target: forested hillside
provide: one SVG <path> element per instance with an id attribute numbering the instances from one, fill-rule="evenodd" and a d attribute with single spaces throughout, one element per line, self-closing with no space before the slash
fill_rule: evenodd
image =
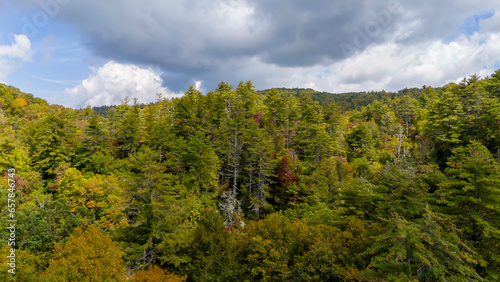
<path id="1" fill-rule="evenodd" d="M 0 232 L 2 250 L 0 281 L 215 281 L 499 281 L 500 270 L 500 70 L 483 80 L 474 75 L 459 84 L 451 83 L 439 88 L 407 89 L 398 93 L 378 92 L 335 95 L 307 90 L 279 89 L 257 92 L 250 81 L 233 87 L 223 82 L 214 90 L 204 94 L 191 87 L 182 98 L 172 100 L 161 98 L 154 104 L 139 106 L 132 98 L 115 107 L 108 107 L 100 114 L 91 108 L 78 110 L 52 105 L 12 87 L 0 85 L 0 164 L 3 171 L 0 220 L 3 226 L 15 215 L 15 247 L 8 244 L 12 231 L 3 227 Z M 7 256 L 16 247 L 16 276 L 8 273 Z M 15 193 L 7 189 L 14 182 Z"/>
<path id="2" fill-rule="evenodd" d="M 381 91 L 377 92 L 373 91 L 369 92 L 356 92 L 336 94 L 325 92 L 319 92 L 312 89 L 292 88 L 294 89 L 280 88 L 275 88 L 282 95 L 291 95 L 299 98 L 303 95 L 310 95 L 313 101 L 317 101 L 322 106 L 333 102 L 337 105 L 338 109 L 342 111 L 359 110 L 363 107 L 368 105 L 377 100 L 390 99 L 403 95 L 407 95 L 417 99 L 424 88 L 428 88 L 424 85 L 422 89 L 417 88 L 405 89 L 401 90 L 396 93 L 392 92 Z M 270 90 L 265 90 L 263 91 L 257 91 L 258 94 L 264 95 Z"/>

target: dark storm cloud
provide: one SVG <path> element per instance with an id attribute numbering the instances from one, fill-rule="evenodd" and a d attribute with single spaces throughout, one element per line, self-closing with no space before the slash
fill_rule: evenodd
<path id="1" fill-rule="evenodd" d="M 451 36 L 459 32 L 460 22 L 477 11 L 494 8 L 493 1 L 460 1 L 364 0 L 341 1 L 323 0 L 312 1 L 290 0 L 264 0 L 250 1 L 228 0 L 141 1 L 131 0 L 88 0 L 84 1 L 68 0 L 44 0 L 49 1 L 63 1 L 55 18 L 70 24 L 83 35 L 85 42 L 96 55 L 122 62 L 158 66 L 165 72 L 163 76 L 166 85 L 174 91 L 183 90 L 196 79 L 202 80 L 211 87 L 221 80 L 239 79 L 238 64 L 228 67 L 227 62 L 239 59 L 243 63 L 255 58 L 264 63 L 286 67 L 303 67 L 329 64 L 346 58 L 371 46 L 389 41 L 407 44 Z M 20 0 L 26 4 L 38 3 L 33 0 Z"/>
<path id="2" fill-rule="evenodd" d="M 398 11 L 389 12 L 388 3 L 392 2 L 398 5 L 399 1 L 370 1 L 369 4 L 363 4 L 367 1 L 313 1 L 309 2 L 299 1 L 259 1 L 256 6 L 256 13 L 264 15 L 273 28 L 274 40 L 265 45 L 260 51 L 263 59 L 267 62 L 283 66 L 309 66 L 333 60 L 334 61 L 345 58 L 344 50 L 340 47 L 341 43 L 348 44 L 361 51 L 370 44 L 383 41 L 395 28 L 395 24 L 400 16 Z M 355 40 L 365 36 L 367 23 L 375 22 L 374 31 L 378 32 L 377 36 L 372 36 L 362 44 L 356 44 Z M 385 17 L 383 22 L 376 22 L 383 13 Z"/>

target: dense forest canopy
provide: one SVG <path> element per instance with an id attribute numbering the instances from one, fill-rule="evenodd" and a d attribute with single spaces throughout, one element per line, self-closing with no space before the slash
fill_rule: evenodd
<path id="1" fill-rule="evenodd" d="M 307 89 L 275 89 L 256 91 L 250 81 L 234 87 L 223 82 L 206 95 L 191 86 L 182 98 L 165 99 L 160 96 L 156 103 L 142 106 L 130 99 L 117 106 L 75 110 L 53 105 L 10 86 L 0 85 L 0 165 L 3 172 L 2 187 L 8 187 L 8 169 L 15 169 L 16 233 L 16 276 L 8 274 L 6 262 L 1 264 L 0 281 L 12 281 L 367 281 L 498 281 L 500 272 L 500 75 L 499 70 L 483 80 L 474 74 L 460 83 L 451 83 L 439 88 L 406 89 L 397 93 L 385 92 L 353 93 L 334 95 Z M 9 219 L 8 190 L 2 189 L 0 220 L 5 227 Z M 0 238 L 4 260 L 9 251 L 9 230 L 2 227 Z"/>
<path id="2" fill-rule="evenodd" d="M 336 94 L 325 92 L 319 92 L 312 89 L 294 88 L 291 89 L 287 88 L 274 88 L 283 95 L 291 95 L 297 98 L 304 94 L 310 95 L 313 101 L 317 101 L 321 105 L 326 105 L 334 101 L 339 110 L 345 111 L 352 110 L 361 110 L 362 107 L 370 104 L 376 100 L 380 100 L 384 98 L 388 98 L 392 99 L 397 96 L 407 95 L 417 99 L 421 92 L 426 88 L 425 84 L 422 88 L 412 88 L 410 89 L 406 88 L 397 92 L 397 93 L 384 91 L 376 92 L 375 91 L 369 92 L 357 92 Z M 115 108 L 113 105 L 106 105 L 102 106 L 91 107 L 99 114 L 106 117 L 110 109 Z M 257 94 L 265 96 L 271 89 L 258 91 Z M 139 107 L 144 107 L 144 104 L 139 104 Z"/>

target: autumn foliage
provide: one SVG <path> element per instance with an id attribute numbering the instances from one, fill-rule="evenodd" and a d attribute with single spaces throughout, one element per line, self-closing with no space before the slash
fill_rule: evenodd
<path id="1" fill-rule="evenodd" d="M 182 98 L 167 99 L 159 95 L 157 102 L 145 105 L 126 98 L 121 105 L 80 109 L 72 109 L 48 103 L 13 87 L 0 84 L 0 166 L 2 172 L 15 167 L 16 261 L 19 265 L 16 276 L 6 276 L 6 264 L 0 264 L 0 281 L 464 281 L 500 281 L 500 70 L 483 79 L 477 76 L 437 88 L 427 87 L 406 89 L 396 92 L 352 93 L 333 95 L 308 89 L 274 89 L 257 92 L 251 82 L 242 82 L 234 87 L 224 82 L 206 94 L 191 86 Z M 6 226 L 13 209 L 8 193 L 0 193 L 0 224 Z M 1 257 L 7 257 L 9 230 L 0 228 Z M 5 174 L 0 180 L 0 186 L 14 185 Z"/>
<path id="2" fill-rule="evenodd" d="M 53 255 L 48 268 L 42 277 L 43 281 L 120 281 L 123 274 L 124 263 L 122 258 L 123 254 L 115 242 L 112 241 L 111 236 L 104 234 L 97 226 L 92 226 L 83 231 L 81 228 L 76 228 L 66 243 L 57 243 L 54 248 Z"/>
<path id="3" fill-rule="evenodd" d="M 136 272 L 132 279 L 133 282 L 182 282 L 186 281 L 187 276 L 181 277 L 177 276 L 173 274 L 168 273 L 168 271 L 164 270 L 157 266 L 151 266 L 145 270 L 141 270 Z"/>

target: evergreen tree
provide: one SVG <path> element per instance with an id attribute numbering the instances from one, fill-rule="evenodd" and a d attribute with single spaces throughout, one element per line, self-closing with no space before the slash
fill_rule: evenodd
<path id="1" fill-rule="evenodd" d="M 396 281 L 400 280 L 437 281 L 447 281 L 468 278 L 466 279 L 482 280 L 472 267 L 475 262 L 473 253 L 469 247 L 461 241 L 459 237 L 460 231 L 450 222 L 439 217 L 427 207 L 423 222 L 419 224 L 409 221 L 395 213 L 385 223 L 385 227 L 381 234 L 375 237 L 376 243 L 364 253 L 374 255 L 365 275 L 367 276 Z"/>
<path id="2" fill-rule="evenodd" d="M 453 221 L 464 233 L 467 239 L 471 242 L 482 258 L 479 269 L 482 274 L 487 274 L 492 279 L 498 279 L 500 260 L 498 255 L 500 251 L 500 230 L 498 224 L 500 220 L 500 167 L 493 159 L 488 149 L 478 142 L 474 141 L 466 147 L 460 147 L 453 150 L 453 154 L 447 163 L 449 167 L 445 170 L 449 179 L 439 184 L 440 189 L 436 193 L 438 197 L 438 201 L 443 207 L 443 213 L 450 217 Z"/>
<path id="3" fill-rule="evenodd" d="M 212 209 L 204 211 L 198 224 L 192 234 L 191 242 L 186 251 L 191 260 L 188 266 L 188 275 L 191 281 L 223 281 L 236 280 L 240 271 L 239 266 L 236 262 L 237 258 L 236 247 L 234 237 L 227 230 L 224 224 L 224 218 Z"/>
<path id="4" fill-rule="evenodd" d="M 34 138 L 32 146 L 32 161 L 34 161 L 36 166 L 42 173 L 45 178 L 49 178 L 54 177 L 57 168 L 68 163 L 70 159 L 70 152 L 69 147 L 73 145 L 75 129 L 70 120 L 71 118 L 71 112 L 68 110 L 56 109 L 56 110 L 48 114 L 39 125 L 40 127 L 38 131 L 34 131 Z M 43 129 L 43 133 L 39 131 Z"/>

